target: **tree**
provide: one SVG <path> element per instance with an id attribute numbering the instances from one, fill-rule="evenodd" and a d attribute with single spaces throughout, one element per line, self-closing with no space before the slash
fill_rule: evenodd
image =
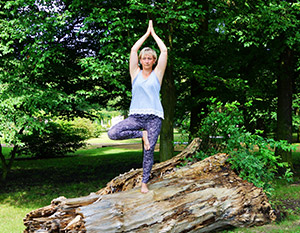
<path id="1" fill-rule="evenodd" d="M 154 5 L 156 8 L 151 9 L 151 16 L 155 18 L 158 23 L 163 23 L 163 27 L 171 55 L 169 59 L 169 63 L 162 89 L 162 101 L 167 116 L 162 126 L 161 139 L 163 139 L 160 144 L 161 161 L 167 160 L 173 156 L 173 133 L 175 114 L 175 110 L 178 92 L 176 90 L 183 80 L 189 80 L 193 78 L 193 74 L 197 67 L 190 70 L 191 66 L 187 65 L 195 58 L 189 56 L 194 44 L 199 44 L 199 30 L 202 26 L 207 11 L 198 1 L 172 1 L 168 2 L 162 1 L 156 1 Z M 192 114 L 195 109 L 198 113 L 198 106 L 193 108 Z M 197 87 L 197 85 L 188 87 L 192 89 Z M 193 91 L 189 94 L 194 95 Z"/>
<path id="2" fill-rule="evenodd" d="M 182 65 L 176 66 L 188 58 L 186 53 L 182 52 L 190 48 L 195 39 L 201 21 L 195 21 L 194 18 L 201 18 L 203 13 L 201 7 L 197 1 L 152 1 L 132 0 L 125 3 L 122 1 L 116 1 L 99 4 L 85 21 L 86 27 L 82 30 L 89 30 L 89 25 L 100 24 L 104 29 L 99 37 L 100 43 L 100 50 L 99 54 L 103 55 L 101 59 L 97 57 L 82 59 L 82 63 L 92 76 L 100 74 L 106 78 L 119 85 L 127 95 L 123 97 L 118 98 L 117 105 L 123 109 L 128 109 L 130 93 L 125 90 L 130 90 L 130 80 L 128 72 L 128 55 L 131 47 L 134 43 L 146 30 L 147 25 L 146 21 L 153 18 L 156 31 L 167 45 L 169 55 L 168 64 L 161 90 L 163 107 L 165 112 L 165 119 L 162 126 L 160 144 L 160 160 L 165 160 L 173 156 L 173 139 L 174 115 L 176 100 L 176 81 L 188 78 L 188 74 L 181 71 Z M 145 46 L 152 45 L 154 41 L 147 40 Z"/>
<path id="3" fill-rule="evenodd" d="M 275 79 L 272 81 L 277 83 L 278 92 L 277 95 L 277 131 L 276 135 L 278 140 L 286 140 L 291 143 L 292 135 L 292 103 L 293 85 L 295 78 L 299 75 L 297 67 L 299 64 L 299 46 L 300 40 L 298 28 L 300 24 L 299 13 L 299 3 L 292 1 L 276 1 L 238 1 L 230 2 L 226 12 L 227 16 L 224 19 L 224 32 L 233 40 L 237 40 L 246 47 L 258 47 L 269 52 L 265 58 L 268 62 L 268 69 L 273 71 Z M 278 151 L 284 161 L 292 164 L 291 157 L 291 151 Z"/>
<path id="4" fill-rule="evenodd" d="M 179 92 L 181 101 L 179 108 L 184 109 L 179 116 L 185 118 L 188 111 L 190 115 L 190 129 L 191 135 L 197 134 L 203 117 L 207 114 L 206 107 L 208 98 L 213 96 L 224 102 L 238 100 L 244 109 L 245 124 L 248 130 L 253 132 L 257 129 L 263 130 L 263 135 L 274 132 L 277 119 L 278 139 L 283 139 L 291 142 L 291 95 L 296 89 L 291 85 L 299 74 L 297 70 L 297 62 L 299 58 L 298 33 L 295 26 L 298 22 L 297 4 L 280 1 L 271 2 L 261 1 L 257 2 L 231 1 L 212 1 L 208 2 L 202 2 L 203 8 L 207 9 L 201 30 L 188 54 L 193 59 L 186 62 L 183 69 L 192 69 L 186 83 Z M 244 105 L 250 101 L 252 105 Z M 284 83 L 285 87 L 278 83 Z M 286 80 L 281 82 L 282 77 Z"/>
<path id="5" fill-rule="evenodd" d="M 0 67 L 0 122 L 1 142 L 14 146 L 8 161 L 1 152 L 0 156 L 2 164 L 2 178 L 5 179 L 12 165 L 17 152 L 22 142 L 20 137 L 24 134 L 30 134 L 37 131 L 42 131 L 45 127 L 45 122 L 57 116 L 71 118 L 69 117 L 89 115 L 89 109 L 96 107 L 95 102 L 105 105 L 109 100 L 102 95 L 104 91 L 95 86 L 92 79 L 85 79 L 82 74 L 83 70 L 77 60 L 94 52 L 95 44 L 91 43 L 86 34 L 78 33 L 78 29 L 84 18 L 83 14 L 72 13 L 72 7 L 63 1 L 19 1 L 1 1 L 0 16 L 0 25 L 2 36 L 0 47 L 1 54 Z M 109 90 L 110 83 L 104 82 L 103 87 L 107 84 Z"/>

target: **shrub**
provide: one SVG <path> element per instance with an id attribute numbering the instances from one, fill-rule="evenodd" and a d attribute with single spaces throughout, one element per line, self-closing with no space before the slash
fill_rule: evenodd
<path id="1" fill-rule="evenodd" d="M 242 124 L 244 124 L 243 113 L 239 108 L 240 104 L 237 102 L 223 104 L 222 102 L 216 103 L 213 99 L 211 107 L 209 105 L 209 113 L 203 120 L 199 132 L 199 136 L 202 140 L 200 151 L 196 154 L 195 159 L 202 159 L 219 152 L 224 152 L 229 154 L 230 156 L 228 160 L 232 168 L 237 172 L 240 177 L 249 181 L 258 187 L 262 187 L 265 191 L 269 192 L 272 190 L 271 183 L 278 171 L 278 169 L 285 169 L 284 177 L 289 180 L 291 180 L 292 174 L 291 170 L 286 163 L 281 162 L 280 156 L 275 155 L 275 148 L 279 148 L 285 150 L 290 150 L 294 148 L 285 141 L 275 141 L 274 139 L 264 138 L 258 134 L 263 132 L 249 133 Z"/>
<path id="2" fill-rule="evenodd" d="M 84 138 L 95 138 L 99 137 L 101 133 L 105 131 L 104 127 L 95 122 L 93 122 L 89 119 L 85 118 L 75 118 L 72 122 L 72 123 L 75 128 L 84 129 L 82 133 Z"/>
<path id="3" fill-rule="evenodd" d="M 30 134 L 22 136 L 23 146 L 19 149 L 18 154 L 23 154 L 30 155 L 41 158 L 44 157 L 50 157 L 64 155 L 69 152 L 73 152 L 85 145 L 84 140 L 90 137 L 90 133 L 86 127 L 82 127 L 80 124 L 76 124 L 67 121 L 57 120 L 58 121 L 48 122 L 45 127 L 42 131 L 35 130 Z"/>

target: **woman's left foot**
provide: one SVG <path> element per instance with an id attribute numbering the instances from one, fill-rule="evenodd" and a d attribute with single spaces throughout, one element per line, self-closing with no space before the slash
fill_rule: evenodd
<path id="1" fill-rule="evenodd" d="M 149 190 L 146 183 L 142 183 L 141 188 L 141 193 L 145 193 L 144 194 L 149 192 Z"/>

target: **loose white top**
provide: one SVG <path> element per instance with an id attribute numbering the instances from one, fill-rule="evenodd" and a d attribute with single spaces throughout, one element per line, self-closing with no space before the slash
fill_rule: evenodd
<path id="1" fill-rule="evenodd" d="M 142 69 L 134 80 L 132 84 L 132 98 L 130 107 L 129 111 L 129 115 L 136 114 L 152 114 L 164 119 L 164 113 L 160 99 L 160 83 L 154 71 L 150 74 L 148 78 L 145 79 L 142 74 Z"/>

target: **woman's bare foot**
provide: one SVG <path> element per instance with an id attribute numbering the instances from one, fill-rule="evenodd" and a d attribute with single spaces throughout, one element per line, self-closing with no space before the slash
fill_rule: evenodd
<path id="1" fill-rule="evenodd" d="M 141 186 L 141 193 L 145 193 L 144 194 L 148 192 L 149 192 L 149 190 L 146 183 L 142 183 Z"/>
<path id="2" fill-rule="evenodd" d="M 146 130 L 144 130 L 143 132 L 143 136 L 142 139 L 143 137 L 144 146 L 145 150 L 150 150 L 150 143 L 148 139 L 148 134 Z"/>

